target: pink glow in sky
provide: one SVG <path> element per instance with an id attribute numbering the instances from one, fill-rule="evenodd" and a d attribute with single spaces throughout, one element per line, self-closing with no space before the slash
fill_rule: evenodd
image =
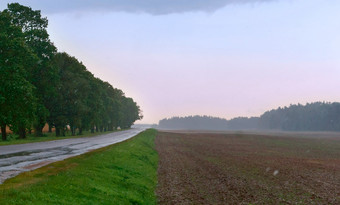
<path id="1" fill-rule="evenodd" d="M 183 5 L 177 0 L 172 7 L 159 5 L 147 7 L 133 5 L 133 1 L 113 1 L 103 8 L 98 5 L 89 5 L 76 1 L 71 5 L 54 9 L 47 3 L 42 4 L 35 0 L 18 1 L 35 9 L 41 9 L 43 14 L 49 18 L 49 32 L 52 40 L 60 51 L 65 51 L 81 60 L 92 73 L 122 90 L 140 105 L 145 118 L 137 123 L 157 123 L 160 119 L 173 116 L 200 115 L 210 115 L 229 119 L 238 116 L 257 116 L 268 110 L 293 103 L 302 103 L 318 101 L 340 101 L 340 1 L 324 0 L 275 0 L 261 1 L 251 0 L 235 5 L 235 1 L 227 0 L 222 5 L 212 2 L 210 6 L 199 7 L 191 5 L 189 0 Z M 0 8 L 4 9 L 7 2 L 0 2 Z"/>

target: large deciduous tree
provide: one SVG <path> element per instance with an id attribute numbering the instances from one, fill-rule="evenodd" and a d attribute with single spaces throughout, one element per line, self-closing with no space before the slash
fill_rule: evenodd
<path id="1" fill-rule="evenodd" d="M 34 93 L 35 87 L 30 82 L 26 80 L 28 74 L 26 71 L 27 67 L 33 67 L 38 60 L 26 43 L 21 28 L 12 24 L 12 16 L 6 11 L 0 12 L 0 80 L 1 84 L 0 89 L 0 122 L 2 134 L 2 139 L 6 141 L 6 125 L 10 126 L 12 130 L 19 132 L 20 138 L 25 138 L 26 128 L 30 127 L 36 107 Z"/>
<path id="2" fill-rule="evenodd" d="M 56 87 L 56 71 L 51 65 L 51 60 L 56 52 L 56 48 L 50 40 L 47 31 L 48 22 L 47 18 L 43 18 L 39 10 L 33 10 L 29 7 L 24 6 L 17 3 L 8 4 L 8 9 L 6 11 L 11 15 L 13 24 L 21 28 L 24 35 L 25 42 L 39 59 L 33 67 L 24 67 L 29 74 L 28 79 L 36 88 L 35 91 L 35 95 L 37 98 L 37 108 L 35 114 L 36 116 L 34 126 L 36 135 L 41 136 L 43 127 L 45 126 L 49 111 L 52 108 L 51 99 L 55 97 Z"/>
<path id="3" fill-rule="evenodd" d="M 121 127 L 124 128 L 128 128 L 137 120 L 142 119 L 143 115 L 142 117 L 141 112 L 139 106 L 134 102 L 132 98 L 128 98 L 124 97 L 123 99 L 122 106 L 122 112 Z"/>

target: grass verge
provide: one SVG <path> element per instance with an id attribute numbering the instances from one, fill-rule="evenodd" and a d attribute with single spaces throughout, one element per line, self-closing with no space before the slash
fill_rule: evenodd
<path id="1" fill-rule="evenodd" d="M 71 138 L 75 138 L 90 137 L 102 135 L 120 131 L 124 131 L 122 130 L 117 130 L 115 131 L 98 132 L 92 133 L 89 131 L 83 131 L 83 134 L 81 135 L 72 136 L 70 131 L 66 132 L 66 134 L 67 135 L 58 137 L 54 134 L 56 133 L 44 133 L 44 136 L 40 137 L 38 137 L 33 134 L 28 134 L 26 138 L 25 139 L 21 139 L 17 138 L 20 136 L 13 134 L 8 134 L 8 139 L 5 141 L 1 141 L 0 139 L 0 146 L 5 145 L 21 144 L 37 142 L 49 141 L 65 139 Z"/>
<path id="2" fill-rule="evenodd" d="M 106 204 L 156 204 L 156 197 L 155 192 L 157 181 L 157 173 L 158 155 L 156 151 L 154 142 L 157 131 L 152 128 L 141 133 L 135 137 L 127 141 L 97 150 L 75 157 L 51 164 L 33 171 L 23 173 L 14 178 L 7 180 L 4 184 L 0 185 L 0 204 Z"/>

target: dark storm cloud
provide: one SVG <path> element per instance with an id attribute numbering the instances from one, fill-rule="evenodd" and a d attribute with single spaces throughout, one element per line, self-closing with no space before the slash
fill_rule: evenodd
<path id="1" fill-rule="evenodd" d="M 18 2 L 36 9 L 40 9 L 48 13 L 56 13 L 78 11 L 118 11 L 136 13 L 147 13 L 155 15 L 159 15 L 175 13 L 191 12 L 198 11 L 209 12 L 213 12 L 228 5 L 233 4 L 239 4 L 254 3 L 274 1 L 275 0 L 22 0 Z"/>

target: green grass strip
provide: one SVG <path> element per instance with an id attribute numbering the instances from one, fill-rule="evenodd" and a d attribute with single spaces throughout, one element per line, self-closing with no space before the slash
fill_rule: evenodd
<path id="1" fill-rule="evenodd" d="M 23 173 L 16 177 L 8 180 L 0 186 L 0 204 L 96 204 L 156 204 L 156 198 L 155 191 L 157 183 L 157 175 L 158 155 L 155 149 L 154 141 L 157 131 L 152 128 L 141 133 L 135 137 L 127 141 L 107 147 L 82 155 L 51 164 L 33 171 Z"/>

